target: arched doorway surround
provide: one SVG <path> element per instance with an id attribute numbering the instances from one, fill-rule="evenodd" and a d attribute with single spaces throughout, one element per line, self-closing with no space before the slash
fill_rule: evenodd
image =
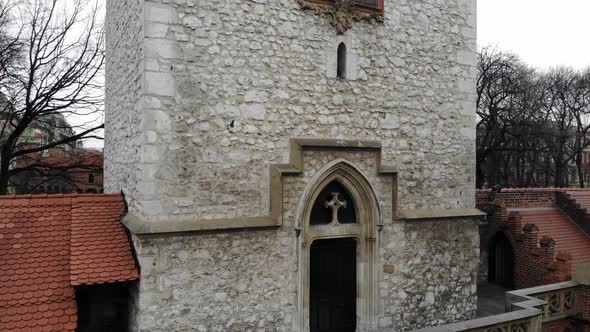
<path id="1" fill-rule="evenodd" d="M 510 240 L 504 232 L 500 231 L 495 233 L 489 242 L 488 255 L 488 281 L 502 286 L 511 289 L 514 287 L 514 272 L 515 258 L 513 246 Z"/>
<path id="2" fill-rule="evenodd" d="M 298 258 L 297 317 L 294 321 L 294 327 L 296 331 L 310 332 L 310 252 L 311 244 L 317 240 L 351 238 L 356 241 L 356 326 L 357 330 L 372 330 L 377 328 L 378 306 L 378 268 L 379 229 L 381 215 L 378 201 L 373 188 L 364 175 L 354 166 L 342 159 L 338 159 L 325 166 L 313 176 L 306 186 L 299 203 L 297 213 L 297 227 L 300 233 L 297 246 Z M 327 224 L 312 225 L 310 221 L 313 207 L 324 188 L 335 181 L 347 190 L 350 198 L 354 201 L 356 223 L 345 223 L 331 222 Z"/>

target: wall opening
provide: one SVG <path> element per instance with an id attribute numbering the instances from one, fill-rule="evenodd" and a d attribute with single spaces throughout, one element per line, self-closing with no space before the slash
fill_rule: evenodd
<path id="1" fill-rule="evenodd" d="M 352 238 L 317 240 L 313 242 L 310 248 L 310 332 L 352 332 L 356 331 L 356 252 L 356 241 Z"/>
<path id="2" fill-rule="evenodd" d="M 352 224 L 357 223 L 356 216 L 356 210 L 354 201 L 349 191 L 338 181 L 334 180 L 327 185 L 319 194 L 312 208 L 310 220 L 310 225 L 320 225 L 333 223 L 346 224 Z M 338 204 L 338 206 L 329 205 L 331 201 L 334 204 Z M 334 215 L 334 208 L 338 208 L 336 210 L 337 215 Z"/>
<path id="3" fill-rule="evenodd" d="M 488 281 L 502 286 L 511 289 L 514 287 L 514 251 L 509 240 L 503 232 L 499 232 L 491 239 L 488 255 Z"/>
<path id="4" fill-rule="evenodd" d="M 346 46 L 343 41 L 338 45 L 337 54 L 337 78 L 346 78 L 346 52 L 347 54 Z"/>
<path id="5" fill-rule="evenodd" d="M 127 331 L 129 330 L 129 291 L 129 287 L 134 283 L 114 283 L 109 284 L 82 286 L 76 287 L 76 298 L 78 314 L 78 325 L 76 331 L 81 332 Z"/>

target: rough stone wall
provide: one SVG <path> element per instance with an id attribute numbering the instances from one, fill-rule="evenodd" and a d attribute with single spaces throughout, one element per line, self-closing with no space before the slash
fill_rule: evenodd
<path id="1" fill-rule="evenodd" d="M 304 170 L 301 176 L 285 177 L 284 216 L 284 227 L 274 230 L 242 231 L 161 236 L 135 236 L 134 241 L 142 271 L 138 305 L 139 312 L 138 321 L 140 331 L 292 331 L 297 314 L 297 285 L 301 277 L 297 262 L 300 253 L 295 230 L 298 206 L 304 189 L 314 175 L 329 162 L 342 158 L 359 169 L 375 189 L 382 213 L 384 226 L 379 235 L 379 328 L 384 331 L 408 331 L 416 328 L 472 318 L 476 309 L 476 279 L 479 249 L 478 227 L 473 221 L 461 220 L 418 221 L 414 223 L 394 223 L 391 212 L 391 178 L 376 176 L 376 155 L 372 152 L 332 152 L 316 151 L 304 153 Z M 392 265 L 394 269 L 385 271 L 384 265 Z"/>
<path id="2" fill-rule="evenodd" d="M 160 0 L 145 2 L 143 31 L 133 27 L 123 33 L 142 37 L 143 58 L 125 54 L 139 48 L 116 47 L 115 41 L 109 41 L 108 50 L 126 63 L 110 59 L 111 67 L 130 68 L 143 62 L 142 102 L 140 113 L 132 102 L 113 98 L 107 108 L 107 157 L 107 190 L 122 189 L 134 198 L 130 203 L 131 210 L 147 221 L 163 221 L 186 217 L 208 219 L 268 215 L 268 164 L 287 162 L 288 138 L 309 137 L 377 140 L 383 143 L 385 162 L 398 166 L 400 173 L 399 186 L 402 209 L 474 207 L 474 162 L 475 117 L 474 92 L 476 37 L 475 0 L 430 1 L 385 0 L 384 23 L 356 22 L 344 36 L 338 36 L 327 17 L 301 10 L 295 0 L 256 0 L 234 1 Z M 339 41 L 346 41 L 354 78 L 345 80 L 329 78 Z M 112 98 L 122 83 L 136 77 L 138 73 L 121 70 L 117 75 L 111 70 L 108 83 Z M 111 0 L 109 12 L 123 16 L 130 10 L 114 12 L 136 2 Z M 118 19 L 109 18 L 111 29 Z"/>
<path id="3" fill-rule="evenodd" d="M 137 173 L 141 160 L 140 150 L 141 138 L 142 106 L 141 104 L 143 65 L 143 31 L 142 16 L 143 0 L 106 0 L 106 7 L 106 87 L 105 104 L 106 102 L 104 162 L 105 192 L 118 192 L 123 189 L 128 201 L 136 201 L 140 199 L 142 173 Z M 135 205 L 131 205 L 131 212 L 137 212 Z"/>

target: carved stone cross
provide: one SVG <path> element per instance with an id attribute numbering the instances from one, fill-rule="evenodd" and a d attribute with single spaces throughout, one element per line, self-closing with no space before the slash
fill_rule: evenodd
<path id="1" fill-rule="evenodd" d="M 338 223 L 338 210 L 342 207 L 346 207 L 347 203 L 346 201 L 340 201 L 339 198 L 339 194 L 338 192 L 334 192 L 333 194 L 332 192 L 332 199 L 329 201 L 324 202 L 324 206 L 327 208 L 331 208 L 332 210 L 332 219 L 331 223 L 333 224 Z"/>
<path id="2" fill-rule="evenodd" d="M 342 34 L 346 31 L 352 28 L 353 21 L 367 20 L 368 21 L 375 20 L 381 23 L 385 21 L 382 13 L 372 13 L 361 11 L 354 9 L 354 0 L 336 0 L 334 5 L 326 5 L 313 0 L 296 0 L 300 5 L 302 9 L 308 10 L 312 10 L 319 14 L 328 14 L 331 18 L 331 23 L 336 29 L 338 34 Z M 361 4 L 367 2 L 366 0 L 361 2 Z M 374 2 L 369 1 L 370 4 L 374 4 Z"/>

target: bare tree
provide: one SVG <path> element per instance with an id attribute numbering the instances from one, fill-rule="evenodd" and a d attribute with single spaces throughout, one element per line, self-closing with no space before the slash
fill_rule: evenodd
<path id="1" fill-rule="evenodd" d="M 557 68 L 545 73 L 535 71 L 524 64 L 514 55 L 485 48 L 480 54 L 477 87 L 477 182 L 480 187 L 485 183 L 492 185 L 528 187 L 526 186 L 552 186 L 560 187 L 569 186 L 574 177 L 572 170 L 577 169 L 577 182 L 581 187 L 585 186 L 585 174 L 583 163 L 583 152 L 590 144 L 590 71 L 583 73 L 567 68 Z"/>
<path id="2" fill-rule="evenodd" d="M 556 130 L 554 138 L 550 145 L 555 165 L 556 174 L 555 179 L 555 186 L 569 186 L 569 177 L 562 172 L 567 172 L 569 163 L 575 162 L 580 187 L 584 187 L 585 183 L 582 171 L 582 152 L 590 143 L 589 131 L 590 127 L 590 88 L 585 76 L 569 68 L 556 68 L 547 74 L 549 96 L 550 100 L 548 111 L 552 116 L 553 123 Z"/>
<path id="3" fill-rule="evenodd" d="M 10 12 L 14 5 L 10 6 L 6 3 L 0 0 L 0 75 L 4 74 L 6 72 L 4 69 L 11 66 L 17 58 L 22 46 L 18 37 L 11 36 L 8 32 L 11 22 L 11 17 Z M 5 98 L 0 99 L 0 108 L 7 105 L 3 102 Z M 5 78 L 4 76 L 0 76 L 0 82 L 1 84 Z"/>
<path id="4" fill-rule="evenodd" d="M 503 151 L 510 142 L 507 138 L 512 132 L 513 122 L 511 118 L 517 115 L 514 111 L 514 98 L 523 87 L 521 83 L 523 80 L 522 76 L 526 74 L 526 68 L 517 57 L 511 54 L 499 52 L 488 48 L 479 53 L 478 70 L 478 76 L 476 88 L 477 96 L 476 103 L 478 120 L 477 127 L 478 131 L 477 142 L 477 177 L 480 185 L 487 180 L 495 182 L 495 177 L 499 175 L 499 167 L 502 163 L 503 155 L 496 152 Z"/>
<path id="5" fill-rule="evenodd" d="M 98 13 L 98 4 L 79 0 L 22 0 L 13 5 L 0 7 L 0 24 L 4 20 L 12 29 L 0 29 L 0 39 L 11 51 L 10 59 L 0 66 L 0 93 L 5 96 L 5 106 L 0 109 L 0 194 L 6 194 L 10 179 L 24 170 L 18 167 L 18 159 L 43 152 L 56 147 L 74 145 L 80 140 L 90 138 L 102 139 L 96 133 L 104 124 L 91 124 L 102 111 L 103 103 L 102 73 L 104 61 L 103 32 Z M 25 132 L 32 127 L 43 128 L 51 127 L 52 119 L 60 116 L 66 118 L 75 116 L 84 123 L 73 126 L 76 131 L 65 135 L 55 135 L 47 141 L 34 144 L 23 139 Z"/>

